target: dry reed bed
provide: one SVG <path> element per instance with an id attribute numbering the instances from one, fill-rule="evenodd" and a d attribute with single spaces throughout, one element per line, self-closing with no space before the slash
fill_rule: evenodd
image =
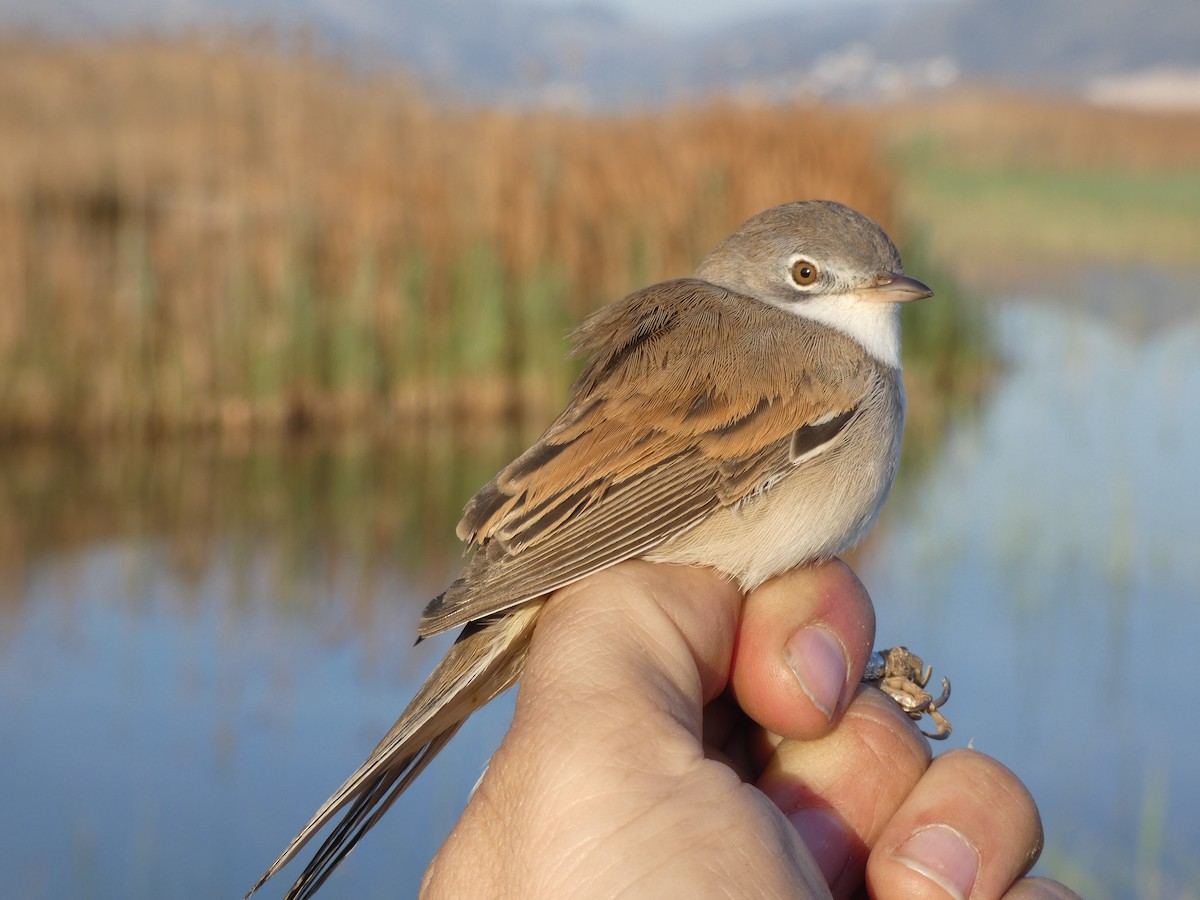
<path id="1" fill-rule="evenodd" d="M 0 50 L 0 432 L 156 434 L 198 429 L 250 431 L 308 424 L 530 412 L 541 416 L 562 396 L 564 332 L 586 312 L 649 280 L 685 274 L 714 242 L 743 218 L 774 203 L 805 196 L 835 196 L 894 226 L 889 177 L 877 162 L 869 129 L 852 115 L 811 108 L 749 108 L 719 103 L 649 115 L 602 118 L 432 106 L 397 75 L 357 75 L 302 49 L 284 53 L 267 40 L 194 38 L 48 46 L 16 41 Z"/>
<path id="2" fill-rule="evenodd" d="M 898 133 L 911 134 L 918 132 L 936 135 L 946 157 L 979 166 L 1027 166 L 1068 168 L 1072 170 L 1117 170 L 1121 172 L 1195 170 L 1200 164 L 1200 115 L 1189 111 L 1170 112 L 1105 107 L 1085 104 L 1070 98 L 1041 97 L 975 89 L 900 106 L 889 117 Z"/>

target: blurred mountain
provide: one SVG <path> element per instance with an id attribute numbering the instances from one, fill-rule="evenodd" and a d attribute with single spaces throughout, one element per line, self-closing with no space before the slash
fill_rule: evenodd
<path id="1" fill-rule="evenodd" d="M 52 3 L 0 0 L 0 27 L 70 36 L 213 28 L 266 27 L 286 33 L 303 33 L 324 47 L 367 65 L 401 63 L 434 89 L 471 100 L 547 104 L 579 108 L 653 104 L 720 91 L 774 97 L 797 95 L 867 97 L 936 89 L 960 79 L 1079 91 L 1097 79 L 1146 70 L 1200 70 L 1200 2 L 1193 0 L 848 0 L 840 3 L 809 0 L 784 13 L 742 19 L 716 29 L 683 28 L 671 34 L 594 5 L 540 7 L 530 0 L 263 0 L 250 4 L 233 0 L 56 0 Z"/>
<path id="2" fill-rule="evenodd" d="M 916 12 L 890 41 L 920 55 L 951 50 L 966 75 L 975 77 L 1035 84 L 1047 80 L 1075 86 L 1092 78 L 1141 69 L 1200 67 L 1200 4 L 1192 0 L 967 0 L 937 4 Z"/>

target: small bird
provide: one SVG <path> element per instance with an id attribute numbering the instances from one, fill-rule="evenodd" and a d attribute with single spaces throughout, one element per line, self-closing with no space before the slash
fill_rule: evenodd
<path id="1" fill-rule="evenodd" d="M 456 534 L 477 548 L 459 577 L 422 613 L 418 640 L 462 625 L 461 634 L 388 733 L 347 781 L 324 803 L 247 895 L 253 894 L 340 811 L 342 817 L 286 896 L 308 898 L 472 714 L 521 676 L 531 636 L 548 593 L 630 558 L 714 567 L 748 590 L 793 567 L 831 558 L 862 539 L 886 498 L 897 469 L 905 410 L 900 354 L 899 304 L 933 295 L 927 286 L 903 274 L 898 250 L 877 223 L 837 202 L 814 200 L 779 205 L 748 220 L 704 258 L 693 277 L 650 285 L 595 313 L 577 330 L 575 354 L 588 359 L 564 409 L 537 442 L 503 469 L 468 502 Z M 912 714 L 942 702 L 905 703 L 903 689 L 895 696 Z"/>

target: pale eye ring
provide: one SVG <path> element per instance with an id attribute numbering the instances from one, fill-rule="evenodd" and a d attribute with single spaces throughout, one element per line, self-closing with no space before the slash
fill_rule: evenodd
<path id="1" fill-rule="evenodd" d="M 817 265 L 806 259 L 801 258 L 794 261 L 791 266 L 790 273 L 792 280 L 797 286 L 804 287 L 810 286 L 818 280 L 819 276 L 819 271 Z"/>

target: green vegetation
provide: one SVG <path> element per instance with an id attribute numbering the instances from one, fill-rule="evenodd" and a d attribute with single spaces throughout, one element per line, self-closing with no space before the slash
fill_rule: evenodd
<path id="1" fill-rule="evenodd" d="M 1200 164 L 1195 171 L 1146 172 L 1007 168 L 959 164 L 932 155 L 920 160 L 907 159 L 905 192 L 913 215 L 927 223 L 941 258 L 967 261 L 990 272 L 1008 267 L 1089 262 L 1184 265 L 1198 263 L 1200 243 Z"/>
<path id="2" fill-rule="evenodd" d="M 932 254 L 972 281 L 985 276 L 993 286 L 1019 283 L 1030 268 L 1103 264 L 1197 266 L 1200 253 L 1200 115 L 1152 113 L 1091 107 L 1085 104 L 997 95 L 966 95 L 899 111 L 887 131 L 891 158 L 899 171 L 901 203 L 906 216 L 926 230 Z"/>

